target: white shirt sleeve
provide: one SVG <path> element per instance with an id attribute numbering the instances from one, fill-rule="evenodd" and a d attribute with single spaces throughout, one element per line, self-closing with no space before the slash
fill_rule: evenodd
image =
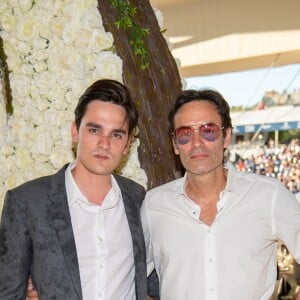
<path id="1" fill-rule="evenodd" d="M 300 205 L 296 198 L 294 194 L 293 194 L 280 184 L 278 184 L 276 191 L 274 194 L 273 205 L 273 227 L 275 232 L 275 236 L 285 244 L 295 259 L 300 263 Z"/>
<path id="2" fill-rule="evenodd" d="M 141 218 L 146 248 L 146 254 L 147 260 L 146 258 L 147 266 L 147 277 L 151 274 L 154 269 L 154 265 L 153 250 L 151 238 L 151 226 L 147 210 L 147 197 L 143 202 L 141 209 Z"/>

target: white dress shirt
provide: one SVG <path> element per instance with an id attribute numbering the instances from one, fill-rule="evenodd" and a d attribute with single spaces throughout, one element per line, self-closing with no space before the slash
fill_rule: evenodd
<path id="1" fill-rule="evenodd" d="M 84 300 L 97 300 L 95 299 L 112 300 L 118 299 L 127 300 L 135 300 L 135 283 L 134 279 L 135 275 L 133 251 L 132 240 L 123 202 L 121 193 L 117 183 L 112 175 L 112 188 L 105 198 L 101 206 L 90 203 L 80 191 L 71 173 L 71 169 L 75 166 L 73 162 L 66 170 L 65 177 L 67 194 L 78 259 L 82 291 Z"/>
<path id="2" fill-rule="evenodd" d="M 155 268 L 159 276 L 161 300 L 268 300 L 272 294 L 276 280 L 277 244 L 278 239 L 283 241 L 297 260 L 300 261 L 300 206 L 293 195 L 278 181 L 268 177 L 238 172 L 232 165 L 228 164 L 229 171 L 226 189 L 220 194 L 216 218 L 210 227 L 199 220 L 201 208 L 187 196 L 184 191 L 186 176 L 149 191 L 142 206 L 142 217 L 147 253 L 147 263 L 148 275 Z"/>

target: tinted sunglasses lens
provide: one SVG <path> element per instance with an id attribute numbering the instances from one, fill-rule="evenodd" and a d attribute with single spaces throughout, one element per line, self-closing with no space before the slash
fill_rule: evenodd
<path id="1" fill-rule="evenodd" d="M 203 139 L 204 138 L 207 141 L 214 141 L 218 139 L 220 133 L 220 129 L 217 124 L 211 123 L 207 123 L 209 124 L 204 124 L 200 126 L 199 127 L 199 133 Z"/>
<path id="2" fill-rule="evenodd" d="M 178 144 L 182 145 L 186 144 L 190 142 L 192 138 L 194 133 L 193 134 L 193 129 L 190 127 L 180 127 L 176 129 L 174 133 L 175 134 L 175 138 Z"/>
<path id="3" fill-rule="evenodd" d="M 203 124 L 198 127 L 198 130 L 199 136 L 207 141 L 212 142 L 218 139 L 220 134 L 220 129 L 217 124 L 211 123 L 206 123 L 208 124 Z M 177 144 L 184 145 L 191 141 L 194 135 L 194 130 L 192 127 L 186 126 L 176 128 L 174 133 Z"/>

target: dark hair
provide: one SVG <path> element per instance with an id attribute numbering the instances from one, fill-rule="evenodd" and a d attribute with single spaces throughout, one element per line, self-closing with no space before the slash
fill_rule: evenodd
<path id="1" fill-rule="evenodd" d="M 169 123 L 169 129 L 171 134 L 174 130 L 174 118 L 176 114 L 180 107 L 187 103 L 194 101 L 209 101 L 215 104 L 217 111 L 221 117 L 222 122 L 221 127 L 224 127 L 223 132 L 226 135 L 226 128 L 232 128 L 232 124 L 230 114 L 230 108 L 228 104 L 221 94 L 216 91 L 209 89 L 198 90 L 194 90 L 190 89 L 191 90 L 186 90 L 181 92 L 177 97 L 175 101 L 174 105 L 170 112 L 168 117 Z"/>
<path id="2" fill-rule="evenodd" d="M 108 79 L 103 79 L 95 82 L 89 87 L 86 90 L 80 98 L 74 112 L 75 112 L 75 123 L 78 130 L 82 119 L 87 109 L 88 104 L 93 101 L 96 100 L 113 103 L 121 106 L 125 109 L 127 117 L 128 123 L 128 129 L 129 135 L 138 124 L 138 111 L 135 104 L 132 100 L 129 90 L 121 83 L 117 81 Z"/>

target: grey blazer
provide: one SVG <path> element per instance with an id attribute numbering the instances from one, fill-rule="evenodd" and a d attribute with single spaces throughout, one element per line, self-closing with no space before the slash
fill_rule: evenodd
<path id="1" fill-rule="evenodd" d="M 4 204 L 0 226 L 0 300 L 12 300 L 25 299 L 27 290 L 27 281 L 31 272 L 40 300 L 60 299 L 65 300 L 73 300 L 82 299 L 82 295 L 78 263 L 65 186 L 65 173 L 66 165 L 56 174 L 33 180 L 7 192 Z M 137 300 L 145 300 L 147 288 L 146 269 L 146 258 L 143 234 L 140 218 L 140 206 L 145 194 L 144 188 L 138 184 L 126 178 L 119 176 L 115 176 L 121 190 L 127 217 L 132 237 L 135 267 L 135 281 Z"/>

